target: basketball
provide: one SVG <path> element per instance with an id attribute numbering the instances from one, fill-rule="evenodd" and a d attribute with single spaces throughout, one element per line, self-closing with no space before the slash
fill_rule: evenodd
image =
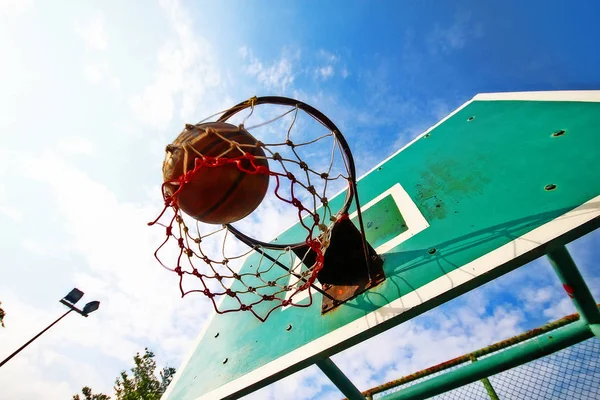
<path id="1" fill-rule="evenodd" d="M 212 122 L 196 125 L 187 125 L 185 130 L 167 148 L 162 170 L 165 188 L 170 195 L 176 193 L 174 201 L 181 210 L 193 218 L 202 222 L 212 224 L 228 224 L 244 218 L 257 208 L 264 198 L 268 188 L 270 175 L 262 173 L 245 173 L 235 163 L 199 168 L 180 189 L 180 182 L 173 182 L 188 172 L 194 170 L 195 160 L 201 154 L 208 157 L 233 158 L 242 156 L 245 152 L 256 156 L 255 165 L 268 167 L 268 163 L 263 149 L 257 145 L 257 141 L 246 129 L 222 122 Z M 244 159 L 241 164 L 247 169 L 252 169 L 251 163 Z M 243 145 L 240 150 L 235 144 Z"/>

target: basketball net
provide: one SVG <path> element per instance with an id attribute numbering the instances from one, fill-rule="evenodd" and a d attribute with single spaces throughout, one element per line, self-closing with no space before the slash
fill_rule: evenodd
<path id="1" fill-rule="evenodd" d="M 261 321 L 265 321 L 272 312 L 281 307 L 310 307 L 313 301 L 313 290 L 320 290 L 315 284 L 319 272 L 323 267 L 324 255 L 330 243 L 332 228 L 339 219 L 348 218 L 348 209 L 352 192 L 353 164 L 348 165 L 348 148 L 340 144 L 340 133 L 329 129 L 333 124 L 327 119 L 328 124 L 296 105 L 288 105 L 284 112 L 249 127 L 247 123 L 257 112 L 257 97 L 206 119 L 198 123 L 220 116 L 217 121 L 224 122 L 245 108 L 249 112 L 238 125 L 253 133 L 259 128 L 269 127 L 266 136 L 284 138 L 270 143 L 260 141 L 255 145 L 241 144 L 227 139 L 219 129 L 209 128 L 208 132 L 226 141 L 242 155 L 237 157 L 207 156 L 189 147 L 185 147 L 185 157 L 194 157 L 194 168 L 176 179 L 163 183 L 162 190 L 164 208 L 158 217 L 148 225 L 164 226 L 166 237 L 153 254 L 163 267 L 177 274 L 182 297 L 192 293 L 200 293 L 209 298 L 217 314 L 241 311 L 248 311 Z M 201 170 L 219 167 L 228 164 L 234 165 L 246 174 L 269 174 L 273 186 L 272 199 L 279 201 L 280 209 L 293 207 L 303 233 L 296 243 L 282 245 L 250 238 L 231 225 L 216 226 L 200 223 L 183 213 L 177 205 L 177 194 Z M 317 161 L 324 169 L 320 172 L 312 168 L 301 156 L 301 149 L 314 148 L 313 153 L 323 154 L 323 142 L 330 142 L 328 163 L 321 156 Z M 303 134 L 296 127 L 301 115 L 312 118 L 323 131 L 301 142 L 297 137 Z M 331 191 L 343 187 L 347 190 L 346 202 L 333 211 L 329 201 Z M 248 149 L 255 146 L 262 147 L 269 164 L 268 168 L 255 162 L 262 157 L 249 154 Z M 252 272 L 240 272 L 241 263 L 249 256 L 254 256 Z M 302 246 L 308 249 L 302 258 L 292 251 Z M 312 250 L 314 263 L 304 264 L 304 259 Z M 165 187 L 169 185 L 179 188 L 172 193 Z M 296 301 L 302 291 L 308 293 L 300 301 Z M 264 115 L 273 116 L 272 109 Z M 162 253 L 167 253 L 168 263 Z"/>

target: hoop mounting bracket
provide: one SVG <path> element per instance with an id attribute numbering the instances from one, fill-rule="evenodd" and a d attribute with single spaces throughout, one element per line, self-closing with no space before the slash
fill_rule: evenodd
<path id="1" fill-rule="evenodd" d="M 331 242 L 324 255 L 324 265 L 317 278 L 321 284 L 323 291 L 332 296 L 329 298 L 324 296 L 320 313 L 325 314 L 369 289 L 373 288 L 385 280 L 385 274 L 383 270 L 383 260 L 366 240 L 364 241 L 358 228 L 348 219 L 343 219 L 335 223 L 331 233 Z M 292 249 L 299 259 L 304 259 L 305 264 L 311 266 L 315 261 L 314 253 L 306 246 L 300 246 Z M 366 260 L 363 248 L 366 244 L 370 260 Z"/>

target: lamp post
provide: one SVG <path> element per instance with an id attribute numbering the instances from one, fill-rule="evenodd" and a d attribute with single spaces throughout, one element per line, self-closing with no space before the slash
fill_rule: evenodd
<path id="1" fill-rule="evenodd" d="M 99 308 L 100 301 L 92 301 L 87 303 L 82 310 L 78 309 L 74 304 L 80 300 L 84 293 L 75 287 L 64 298 L 59 301 L 70 309 L 69 310 L 40 332 L 35 336 L 14 352 L 1 362 L 0 363 L 0 368 L 11 359 L 24 349 L 35 340 L 66 316 L 73 311 L 85 317 Z"/>

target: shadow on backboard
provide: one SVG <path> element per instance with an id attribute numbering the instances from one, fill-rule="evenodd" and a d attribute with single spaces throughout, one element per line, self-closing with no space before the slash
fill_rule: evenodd
<path id="1" fill-rule="evenodd" d="M 600 218 L 596 217 L 584 224 L 545 243 L 532 242 L 534 246 L 519 253 L 515 239 L 528 240 L 523 235 L 555 219 L 572 218 L 564 214 L 576 208 L 566 207 L 518 219 L 486 228 L 446 241 L 436 243 L 431 247 L 405 251 L 406 243 L 399 245 L 395 250 L 384 255 L 384 268 L 388 278 L 382 284 L 343 306 L 363 311 L 374 319 L 368 324 L 374 326 L 389 319 L 394 319 L 410 310 L 414 311 L 418 314 L 454 298 L 519 267 L 545 254 L 549 248 L 563 245 L 599 227 Z M 512 243 L 513 248 L 512 258 L 502 262 L 483 274 L 469 271 L 464 265 L 500 247 Z M 579 215 L 598 211 L 598 203 L 589 203 L 579 207 Z M 423 286 L 436 279 L 435 285 L 440 286 L 433 296 L 423 290 Z M 450 273 L 456 271 L 468 275 L 458 284 Z M 404 300 L 410 294 L 410 299 Z"/>

